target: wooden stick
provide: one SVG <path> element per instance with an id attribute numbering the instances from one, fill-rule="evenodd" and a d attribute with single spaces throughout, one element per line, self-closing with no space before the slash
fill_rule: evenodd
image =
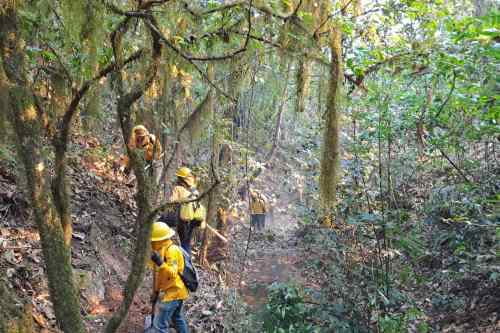
<path id="1" fill-rule="evenodd" d="M 206 223 L 206 227 L 220 239 L 226 243 L 228 242 L 228 239 L 221 234 L 215 229 L 209 225 L 207 224 Z"/>

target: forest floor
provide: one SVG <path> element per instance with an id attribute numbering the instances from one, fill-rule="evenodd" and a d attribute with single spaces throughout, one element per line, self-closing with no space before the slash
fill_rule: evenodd
<path id="1" fill-rule="evenodd" d="M 353 278 L 340 279 L 339 272 L 329 270 L 342 265 L 332 254 L 340 249 L 335 230 L 319 228 L 313 223 L 304 227 L 304 208 L 309 205 L 301 200 L 300 183 L 296 181 L 296 173 L 300 168 L 300 161 L 292 159 L 286 163 L 279 157 L 275 163 L 267 163 L 251 186 L 268 198 L 269 208 L 265 232 L 252 232 L 249 237 L 249 217 L 246 197 L 233 204 L 239 209 L 239 219 L 231 219 L 228 231 L 230 255 L 226 262 L 199 268 L 203 286 L 186 301 L 186 315 L 192 332 L 229 332 L 227 320 L 248 321 L 249 325 L 259 325 L 259 313 L 265 311 L 270 285 L 291 283 L 306 291 L 312 299 L 307 306 L 321 305 L 330 309 L 343 288 L 345 293 L 350 294 L 359 289 L 366 276 L 359 275 L 360 281 Z M 69 178 L 72 185 L 72 214 L 74 222 L 72 259 L 76 284 L 80 291 L 83 315 L 89 332 L 99 332 L 122 300 L 122 288 L 130 270 L 129 263 L 132 250 L 135 214 L 134 189 L 133 182 L 115 174 L 108 157 L 93 153 L 96 148 L 95 143 L 85 140 L 79 143 L 81 154 L 70 158 Z M 498 314 L 498 283 L 488 271 L 494 263 L 494 253 L 480 253 L 468 264 L 480 263 L 461 279 L 451 279 L 449 273 L 459 258 L 447 248 L 449 235 L 462 232 L 463 227 L 436 222 L 429 226 L 424 225 L 429 240 L 421 239 L 427 244 L 433 244 L 433 239 L 446 236 L 435 250 L 423 248 L 424 254 L 414 268 L 413 279 L 397 288 L 422 309 L 422 317 L 439 331 L 460 332 L 492 332 L 499 328 Z M 16 291 L 17 297 L 13 302 L 20 304 L 27 302 L 32 305 L 33 318 L 38 332 L 56 332 L 54 315 L 48 293 L 39 238 L 30 215 L 29 205 L 21 191 L 22 184 L 17 182 L 11 167 L 0 164 L 0 280 L 4 273 L 9 286 Z M 150 312 L 151 275 L 147 273 L 119 333 L 143 332 L 145 318 Z M 359 250 L 361 257 L 371 258 L 368 240 Z M 420 217 L 413 216 L 402 227 L 410 229 Z M 245 307 L 241 316 L 235 316 L 233 311 L 240 306 Z M 457 309 L 439 306 L 458 303 Z M 406 262 L 394 260 L 397 269 Z M 327 313 L 330 322 L 333 317 L 329 309 Z M 337 319 L 344 320 L 343 311 Z M 249 314 L 255 314 L 254 319 L 248 319 Z M 257 331 L 247 327 L 249 333 Z"/>
<path id="2" fill-rule="evenodd" d="M 223 277 L 215 266 L 199 269 L 203 289 L 192 295 L 186 303 L 186 314 L 192 332 L 219 332 L 223 330 L 225 312 L 228 308 L 227 295 L 232 292 L 252 309 L 259 309 L 267 302 L 267 287 L 273 283 L 297 282 L 302 280 L 299 262 L 302 255 L 295 236 L 298 226 L 296 207 L 298 196 L 290 179 L 282 179 L 283 172 L 289 172 L 280 165 L 276 170 L 266 169 L 253 186 L 269 198 L 271 204 L 264 232 L 254 232 L 248 239 L 249 227 L 248 206 L 245 200 L 240 201 L 241 219 L 233 221 L 229 229 L 230 246 L 234 251 L 225 266 L 229 268 Z M 77 287 L 80 289 L 82 308 L 89 333 L 101 331 L 110 314 L 116 310 L 122 299 L 122 288 L 130 270 L 129 261 L 133 236 L 135 209 L 133 198 L 134 187 L 131 183 L 113 173 L 109 162 L 102 158 L 84 154 L 70 159 L 69 178 L 72 184 L 72 213 L 74 224 L 72 259 Z M 40 332 L 55 332 L 55 317 L 48 295 L 47 281 L 43 272 L 43 261 L 37 233 L 16 178 L 9 169 L 3 168 L 0 173 L 0 212 L 3 218 L 0 227 L 0 269 L 6 272 L 8 280 L 17 291 L 18 301 L 32 301 L 34 323 Z M 148 273 L 137 293 L 128 315 L 120 329 L 120 333 L 142 332 L 145 318 L 151 311 L 149 296 L 151 288 L 151 277 Z M 83 143 L 83 151 L 93 149 L 93 144 Z M 247 255 L 243 255 L 249 240 Z"/>
<path id="3" fill-rule="evenodd" d="M 241 269 L 237 275 L 238 281 L 234 281 L 236 287 L 240 286 L 243 299 L 251 308 L 256 309 L 267 302 L 267 288 L 273 283 L 284 283 L 292 281 L 301 281 L 301 271 L 298 263 L 301 256 L 301 250 L 297 246 L 295 234 L 299 227 L 295 203 L 298 199 L 297 193 L 287 191 L 283 185 L 283 179 L 277 179 L 273 170 L 266 170 L 254 187 L 267 197 L 271 197 L 269 211 L 266 217 L 266 227 L 264 231 L 249 230 L 249 218 L 247 214 L 243 225 L 236 229 L 234 233 L 235 243 L 243 245 L 239 255 L 239 259 L 237 263 Z M 245 258 L 245 250 L 248 245 L 248 250 Z"/>

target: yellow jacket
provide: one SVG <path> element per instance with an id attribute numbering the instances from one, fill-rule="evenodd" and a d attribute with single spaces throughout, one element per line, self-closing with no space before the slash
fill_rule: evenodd
<path id="1" fill-rule="evenodd" d="M 164 261 L 164 262 L 159 268 L 150 260 L 150 266 L 152 266 L 155 274 L 154 279 L 155 283 L 154 288 L 154 292 L 159 291 L 163 292 L 162 302 L 168 302 L 176 300 L 183 300 L 189 297 L 189 292 L 180 276 L 184 269 L 184 259 L 181 251 L 177 245 L 173 244 L 173 240 L 167 240 L 157 245 L 153 244 L 153 249 L 159 252 Z"/>
<path id="2" fill-rule="evenodd" d="M 267 211 L 265 202 L 263 198 L 262 198 L 259 194 L 257 198 L 251 197 L 250 202 L 250 213 L 253 214 L 265 214 L 266 212 Z"/>

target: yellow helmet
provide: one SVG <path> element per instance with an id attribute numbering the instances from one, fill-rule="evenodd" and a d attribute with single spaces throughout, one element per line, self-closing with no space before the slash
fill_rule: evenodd
<path id="1" fill-rule="evenodd" d="M 154 222 L 152 226 L 151 242 L 152 241 L 160 241 L 172 238 L 175 234 L 175 231 L 166 224 L 162 222 Z"/>
<path id="2" fill-rule="evenodd" d="M 189 168 L 185 167 L 180 167 L 176 172 L 176 176 L 182 178 L 186 178 L 192 176 L 193 176 L 192 172 Z"/>
<path id="3" fill-rule="evenodd" d="M 132 130 L 135 135 L 139 137 L 143 137 L 149 135 L 149 133 L 145 126 L 141 125 L 136 125 Z"/>

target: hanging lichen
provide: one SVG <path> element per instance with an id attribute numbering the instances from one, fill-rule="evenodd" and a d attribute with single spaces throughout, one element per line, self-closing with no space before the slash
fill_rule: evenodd
<path id="1" fill-rule="evenodd" d="M 87 60 L 84 64 L 83 72 L 86 79 L 93 77 L 98 72 L 98 60 L 97 49 L 104 38 L 104 25 L 102 24 L 104 16 L 104 9 L 102 1 L 88 1 L 85 7 L 85 12 L 86 22 L 81 31 L 81 36 L 83 52 L 87 54 Z"/>
<path id="2" fill-rule="evenodd" d="M 299 61 L 298 65 L 296 79 L 296 103 L 295 108 L 296 112 L 304 112 L 305 108 L 305 99 L 308 97 L 311 77 L 310 73 L 311 69 L 311 61 L 303 58 Z"/>
<path id="3" fill-rule="evenodd" d="M 61 15 L 63 19 L 64 23 L 64 28 L 66 36 L 66 42 L 70 43 L 75 41 L 79 41 L 83 26 L 86 24 L 87 14 L 87 7 L 86 5 L 87 1 L 79 0 L 60 0 L 61 8 Z"/>
<path id="4" fill-rule="evenodd" d="M 69 90 L 65 76 L 60 72 L 53 72 L 50 76 L 50 83 L 52 90 L 51 98 L 50 99 L 52 109 L 52 113 L 55 117 L 62 115 L 65 109 L 68 102 Z"/>
<path id="5" fill-rule="evenodd" d="M 190 115 L 187 120 L 184 126 L 185 128 L 185 132 L 188 133 L 189 137 L 192 142 L 196 140 L 200 137 L 203 128 L 207 118 L 210 114 L 210 98 L 211 92 L 209 92 Z"/>
<path id="6" fill-rule="evenodd" d="M 95 120 L 100 118 L 101 111 L 100 105 L 101 101 L 101 94 L 102 86 L 98 85 L 90 89 L 91 90 L 87 94 L 86 103 L 84 109 L 82 112 L 82 124 L 85 130 L 90 132 L 95 126 Z"/>
<path id="7" fill-rule="evenodd" d="M 286 15 L 288 15 L 292 13 L 294 8 L 295 8 L 295 5 L 293 0 L 281 0 L 281 8 L 282 12 Z"/>
<path id="8" fill-rule="evenodd" d="M 361 14 L 361 10 L 362 6 L 361 0 L 342 0 L 340 3 L 341 8 L 344 8 L 344 12 L 353 16 L 358 16 Z"/>
<path id="9" fill-rule="evenodd" d="M 227 87 L 229 94 L 235 98 L 238 98 L 239 93 L 245 82 L 247 78 L 248 70 L 249 67 L 247 62 L 243 56 L 238 56 L 230 60 L 229 67 L 230 72 L 228 81 L 228 87 Z"/>
<path id="10" fill-rule="evenodd" d="M 8 9 L 13 9 L 17 8 L 22 4 L 23 0 L 4 0 L 0 1 L 0 13 Z"/>
<path id="11" fill-rule="evenodd" d="M 343 74 L 342 69 L 341 32 L 340 27 L 334 27 L 331 33 L 330 46 L 332 57 L 330 72 L 329 90 L 327 99 L 326 124 L 324 132 L 322 152 L 320 180 L 320 198 L 322 208 L 325 214 L 330 214 L 335 207 L 336 202 L 337 182 L 339 178 L 340 156 L 340 146 L 339 142 L 340 132 L 341 102 L 340 104 L 342 85 L 342 78 Z"/>

